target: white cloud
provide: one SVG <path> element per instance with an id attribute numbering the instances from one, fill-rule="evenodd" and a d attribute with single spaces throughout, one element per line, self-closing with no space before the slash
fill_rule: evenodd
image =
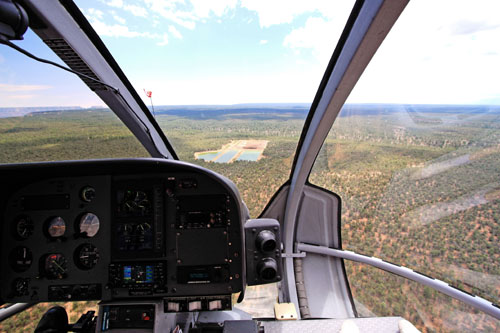
<path id="1" fill-rule="evenodd" d="M 142 5 L 132 4 L 126 1 L 118 0 L 99 0 L 111 7 L 122 9 L 138 17 L 150 18 L 161 17 L 188 29 L 194 29 L 197 22 L 206 22 L 206 19 L 212 16 L 221 17 L 237 7 L 238 0 L 217 0 L 213 1 L 199 0 L 140 0 Z M 94 16 L 102 20 L 102 16 L 98 17 Z"/>
<path id="2" fill-rule="evenodd" d="M 128 27 L 124 25 L 116 24 L 109 25 L 94 18 L 89 20 L 93 27 L 99 35 L 103 36 L 112 37 L 128 37 L 126 38 L 143 37 L 153 39 L 158 39 L 162 37 L 155 33 L 131 31 Z"/>
<path id="3" fill-rule="evenodd" d="M 165 32 L 161 37 L 161 41 L 160 41 L 156 44 L 159 46 L 164 46 L 168 44 L 168 36 Z"/>
<path id="4" fill-rule="evenodd" d="M 5 92 L 22 92 L 35 91 L 44 90 L 52 88 L 51 86 L 45 85 L 24 85 L 8 84 L 4 84 L 0 83 L 0 91 Z"/>
<path id="5" fill-rule="evenodd" d="M 146 8 L 132 4 L 124 4 L 123 0 L 109 0 L 111 1 L 99 0 L 102 2 L 111 7 L 118 8 L 122 9 L 129 12 L 135 16 L 142 17 L 147 17 L 147 12 Z"/>
<path id="6" fill-rule="evenodd" d="M 466 104 L 475 103 L 496 102 L 500 101 L 500 68 L 499 64 L 500 44 L 496 42 L 500 33 L 500 27 L 494 27 L 498 21 L 497 14 L 500 10 L 500 2 L 493 0 L 469 2 L 452 0 L 445 1 L 419 0 L 409 4 L 368 66 L 351 95 L 350 102 L 435 103 Z"/>
<path id="7" fill-rule="evenodd" d="M 184 6 L 184 0 L 175 0 L 171 1 L 163 0 L 143 0 L 145 4 L 149 7 L 150 11 L 156 14 L 179 25 L 189 29 L 194 29 L 196 24 L 195 22 L 196 18 L 191 12 L 184 10 L 178 9 Z"/>
<path id="8" fill-rule="evenodd" d="M 259 18 L 260 26 L 264 28 L 274 25 L 284 24 L 293 22 L 298 17 L 305 14 L 309 16 L 303 26 L 296 27 L 284 38 L 283 45 L 293 50 L 293 54 L 299 57 L 304 54 L 303 50 L 310 50 L 320 64 L 326 64 L 331 56 L 353 6 L 352 1 L 323 1 L 319 0 L 301 1 L 293 1 L 279 0 L 275 1 L 251 0 L 242 0 L 242 7 L 257 12 Z"/>
<path id="9" fill-rule="evenodd" d="M 345 12 L 349 13 L 353 6 L 353 2 L 347 0 L 335 1 L 313 0 L 304 1 L 296 0 L 276 0 L 272 1 L 266 0 L 242 0 L 241 6 L 251 11 L 255 11 L 259 17 L 260 26 L 264 28 L 269 26 L 287 23 L 291 23 L 296 17 L 306 13 L 316 13 L 331 20 L 338 18 L 343 19 L 344 23 L 347 19 Z"/>
<path id="10" fill-rule="evenodd" d="M 148 16 L 148 14 L 147 10 L 143 7 L 138 6 L 134 5 L 125 5 L 123 8 L 135 16 L 141 17 L 145 17 L 144 18 Z"/>
<path id="11" fill-rule="evenodd" d="M 165 0 L 143 0 L 145 4 L 151 12 L 181 26 L 192 30 L 196 27 L 196 22 L 206 22 L 206 19 L 213 16 L 218 17 L 224 16 L 237 6 L 238 2 L 237 0 L 219 0 L 215 1 L 197 0 L 186 1 L 182 0 L 175 0 L 171 1 Z"/>
<path id="12" fill-rule="evenodd" d="M 201 18 L 208 18 L 212 12 L 217 18 L 222 16 L 230 10 L 235 8 L 237 4 L 237 0 L 220 0 L 216 1 L 196 0 L 190 0 L 193 7 L 193 12 L 196 17 Z"/>
<path id="13" fill-rule="evenodd" d="M 119 23 L 123 25 L 126 23 L 126 20 L 122 17 L 118 15 L 117 15 L 115 11 L 111 11 L 111 14 L 115 20 Z"/>
<path id="14" fill-rule="evenodd" d="M 174 26 L 170 25 L 168 28 L 169 31 L 173 36 L 174 37 L 178 39 L 182 39 L 182 35 Z"/>
<path id="15" fill-rule="evenodd" d="M 118 8 L 122 8 L 123 6 L 123 1 L 121 0 L 112 0 L 108 1 L 100 0 L 105 3 L 109 6 Z"/>
<path id="16" fill-rule="evenodd" d="M 462 35 L 475 33 L 488 30 L 491 30 L 499 27 L 500 23 L 494 22 L 471 20 L 465 18 L 460 20 L 456 22 L 450 26 L 452 34 Z"/>
<path id="17" fill-rule="evenodd" d="M 98 19 L 102 19 L 104 13 L 101 11 L 97 9 L 91 8 L 90 7 L 87 11 L 87 13 L 89 17 L 93 17 Z"/>
<path id="18" fill-rule="evenodd" d="M 309 17 L 304 26 L 293 30 L 286 36 L 283 42 L 283 45 L 297 51 L 301 49 L 310 49 L 315 57 L 320 61 L 320 63 L 326 64 L 331 56 L 337 41 L 339 38 L 343 28 L 343 24 L 340 20 L 332 21 L 317 17 Z"/>
<path id="19" fill-rule="evenodd" d="M 259 44 L 260 43 L 262 45 L 269 43 L 268 42 L 268 40 L 260 40 Z"/>

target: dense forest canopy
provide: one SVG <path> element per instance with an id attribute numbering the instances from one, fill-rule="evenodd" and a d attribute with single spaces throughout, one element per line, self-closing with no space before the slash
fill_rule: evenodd
<path id="1" fill-rule="evenodd" d="M 412 105 L 356 104 L 345 106 L 325 142 L 308 181 L 338 193 L 342 199 L 342 232 L 343 248 L 389 260 L 443 280 L 496 303 L 500 302 L 500 178 L 500 107 L 490 106 Z M 237 185 L 252 217 L 257 217 L 275 192 L 288 178 L 308 106 L 275 105 L 271 107 L 246 105 L 227 109 L 220 107 L 157 107 L 156 118 L 182 160 L 200 165 L 225 175 Z M 147 152 L 116 117 L 107 110 L 87 109 L 67 111 L 40 110 L 16 117 L 0 118 L 0 162 L 5 163 L 57 160 L 148 156 Z M 349 280 L 358 311 L 362 315 L 402 315 L 425 331 L 475 330 L 479 328 L 492 331 L 500 329 L 497 321 L 426 287 L 361 264 L 346 262 Z M 236 160 L 230 163 L 214 163 L 195 158 L 195 153 L 216 150 L 235 140 L 264 140 L 268 142 L 261 158 L 256 162 Z M 49 305 L 43 304 L 1 324 L 0 330 L 22 330 L 32 326 Z M 78 312 L 95 304 L 91 302 L 66 304 L 73 321 Z M 256 291 L 262 297 L 274 297 L 276 291 L 263 288 Z"/>

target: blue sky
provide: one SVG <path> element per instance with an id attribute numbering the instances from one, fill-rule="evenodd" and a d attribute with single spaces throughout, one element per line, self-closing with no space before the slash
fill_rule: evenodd
<path id="1" fill-rule="evenodd" d="M 208 1 L 204 0 L 76 0 L 77 4 L 101 37 L 134 86 L 146 100 L 142 89 L 152 90 L 155 105 L 176 104 L 210 104 L 311 102 L 353 4 L 351 0 L 328 1 L 324 0 L 293 1 L 229 0 Z M 349 102 L 430 103 L 463 103 L 500 104 L 500 42 L 500 21 L 497 0 L 473 2 L 420 0 L 411 2 L 369 66 L 350 97 Z M 78 78 L 60 70 L 36 63 L 4 46 L 0 46 L 0 107 L 66 105 L 92 106 L 103 104 Z M 42 57 L 57 60 L 48 48 L 29 31 L 18 45 Z"/>

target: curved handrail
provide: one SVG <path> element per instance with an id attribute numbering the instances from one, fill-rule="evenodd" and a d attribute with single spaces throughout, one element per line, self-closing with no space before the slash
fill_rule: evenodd
<path id="1" fill-rule="evenodd" d="M 387 262 L 379 258 L 362 255 L 354 252 L 315 245 L 299 243 L 296 250 L 341 258 L 367 264 L 414 281 L 430 287 L 438 291 L 465 303 L 500 320 L 500 308 L 496 305 L 478 296 L 466 293 L 466 292 L 454 287 L 443 281 L 430 277 L 406 267 Z"/>
<path id="2" fill-rule="evenodd" d="M 38 303 L 16 303 L 0 309 L 0 322 L 1 322 L 6 319 L 31 307 L 37 304 Z"/>

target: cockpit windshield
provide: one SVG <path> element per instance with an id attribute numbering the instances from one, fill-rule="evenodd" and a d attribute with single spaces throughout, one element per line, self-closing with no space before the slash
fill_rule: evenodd
<path id="1" fill-rule="evenodd" d="M 498 17 L 492 14 L 499 6 L 493 1 L 482 1 L 481 5 L 454 1 L 444 2 L 418 1 L 410 3 L 367 68 L 335 122 L 323 146 L 309 179 L 314 184 L 334 191 L 342 197 L 342 242 L 345 249 L 376 257 L 413 269 L 496 303 L 500 300 L 499 200 L 500 196 L 499 170 L 500 166 L 500 68 L 497 64 L 500 48 L 495 41 L 500 33 Z M 358 263 L 345 262 L 354 297 L 360 315 L 403 315 L 421 328 L 432 330 L 472 331 L 481 326 L 486 330 L 498 330 L 498 322 L 426 287 Z M 448 15 L 442 14 L 452 8 Z"/>
<path id="2" fill-rule="evenodd" d="M 48 161 L 127 157 L 148 157 L 148 153 L 128 129 L 78 77 L 54 67 L 34 61 L 16 51 L 2 45 L 0 52 L 0 163 L 14 163 Z M 63 64 L 52 51 L 33 32 L 28 31 L 18 44 L 41 58 Z"/>
<path id="3" fill-rule="evenodd" d="M 263 1 L 228 1 L 216 2 L 194 1 L 81 1 L 75 2 L 116 60 L 172 144 L 180 159 L 211 169 L 230 178 L 237 186 L 252 218 L 258 217 L 270 198 L 288 178 L 305 118 L 331 56 L 353 6 L 354 1 L 285 1 L 274 4 Z M 0 80 L 0 163 L 117 157 L 146 157 L 148 153 L 121 122 L 77 77 L 47 65 L 38 63 L 5 47 L 0 50 L 1 71 L 5 73 Z M 248 289 L 243 308 L 258 318 L 273 316 L 273 307 L 276 297 L 276 285 Z M 36 55 L 64 64 L 29 30 L 24 40 L 14 42 Z"/>

